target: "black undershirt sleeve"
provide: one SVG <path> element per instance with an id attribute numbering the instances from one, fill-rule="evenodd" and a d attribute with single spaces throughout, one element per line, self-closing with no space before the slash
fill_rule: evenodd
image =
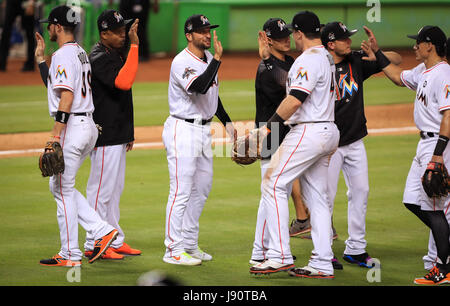
<path id="1" fill-rule="evenodd" d="M 289 95 L 293 96 L 303 103 L 309 95 L 309 94 L 303 91 L 299 90 L 291 89 L 289 93 Z"/>
<path id="2" fill-rule="evenodd" d="M 229 116 L 225 110 L 221 101 L 220 97 L 218 97 L 218 105 L 217 110 L 215 114 L 220 121 L 221 121 L 224 126 L 229 122 L 231 123 L 232 121 Z"/>
<path id="3" fill-rule="evenodd" d="M 221 62 L 213 58 L 205 71 L 192 82 L 188 89 L 190 92 L 194 92 L 202 94 L 205 94 L 211 86 L 214 80 L 220 66 Z"/>
<path id="4" fill-rule="evenodd" d="M 40 73 L 41 78 L 45 86 L 47 87 L 47 82 L 49 69 L 45 61 L 38 65 Z"/>

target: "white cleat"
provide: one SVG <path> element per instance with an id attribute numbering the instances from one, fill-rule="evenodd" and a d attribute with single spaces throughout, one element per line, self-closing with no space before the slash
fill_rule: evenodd
<path id="1" fill-rule="evenodd" d="M 199 265 L 203 262 L 200 259 L 194 258 L 185 252 L 183 252 L 183 253 L 177 256 L 166 257 L 166 256 L 163 257 L 163 261 L 170 264 L 182 265 L 186 265 L 191 266 Z"/>
<path id="2" fill-rule="evenodd" d="M 203 251 L 198 247 L 196 250 L 186 250 L 186 252 L 194 258 L 204 261 L 210 261 L 214 258 L 211 255 Z"/>

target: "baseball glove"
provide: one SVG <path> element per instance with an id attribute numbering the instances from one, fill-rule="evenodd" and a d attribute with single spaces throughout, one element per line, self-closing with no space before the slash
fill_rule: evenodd
<path id="1" fill-rule="evenodd" d="M 65 164 L 64 162 L 63 151 L 59 142 L 54 142 L 50 141 L 45 144 L 44 153 L 41 154 L 39 158 L 39 167 L 42 173 L 42 177 L 52 176 L 64 172 Z"/>
<path id="2" fill-rule="evenodd" d="M 440 197 L 448 195 L 448 182 L 449 178 L 447 170 L 444 164 L 436 162 L 429 162 L 427 166 L 426 170 L 422 178 L 422 185 L 428 197 L 433 198 Z"/>
<path id="3" fill-rule="evenodd" d="M 233 144 L 231 155 L 231 160 L 240 165 L 248 165 L 254 163 L 257 159 L 261 159 L 261 148 L 262 140 L 258 129 L 253 129 L 249 134 L 242 136 L 238 137 Z"/>

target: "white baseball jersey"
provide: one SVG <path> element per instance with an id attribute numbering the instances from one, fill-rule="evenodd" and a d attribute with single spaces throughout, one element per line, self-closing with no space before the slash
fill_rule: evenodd
<path id="1" fill-rule="evenodd" d="M 334 62 L 331 56 L 323 46 L 315 46 L 304 51 L 296 60 L 289 71 L 286 89 L 288 95 L 291 90 L 299 90 L 309 95 L 299 108 L 287 121 L 287 123 L 315 122 L 322 121 L 334 121 L 335 81 L 335 67 Z"/>
<path id="2" fill-rule="evenodd" d="M 218 96 L 219 88 L 217 74 L 214 83 L 208 90 L 206 94 L 194 93 L 187 90 L 193 81 L 205 71 L 213 57 L 209 51 L 205 50 L 206 62 L 199 58 L 186 48 L 174 58 L 171 66 L 168 93 L 169 107 L 170 115 L 178 118 L 187 119 L 193 119 L 197 118 L 204 119 L 209 119 L 213 117 L 217 111 L 218 101 Z"/>
<path id="3" fill-rule="evenodd" d="M 53 53 L 47 82 L 49 111 L 51 116 L 55 115 L 58 109 L 60 98 L 60 89 L 66 89 L 72 91 L 74 96 L 71 111 L 71 113 L 80 113 L 84 112 L 91 113 L 95 110 L 92 98 L 90 83 L 91 77 L 91 67 L 86 52 L 76 43 L 71 43 L 65 44 L 55 52 Z"/>
<path id="4" fill-rule="evenodd" d="M 439 133 L 442 116 L 441 112 L 450 108 L 450 67 L 447 63 L 442 61 L 427 70 L 423 63 L 410 70 L 406 70 L 401 73 L 401 79 L 405 86 L 416 92 L 414 108 L 414 120 L 417 127 L 420 131 Z"/>

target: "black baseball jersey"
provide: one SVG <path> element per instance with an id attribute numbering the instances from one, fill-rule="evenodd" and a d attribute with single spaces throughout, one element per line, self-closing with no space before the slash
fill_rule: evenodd
<path id="1" fill-rule="evenodd" d="M 264 125 L 276 111 L 281 102 L 286 96 L 286 82 L 288 73 L 294 61 L 293 57 L 286 55 L 285 58 L 285 62 L 271 55 L 269 59 L 261 61 L 258 67 L 255 83 L 256 113 L 255 120 L 255 124 L 257 128 Z M 285 136 L 289 132 L 289 127 L 281 125 L 280 130 L 279 144 L 272 148 L 269 136 L 267 139 L 267 147 L 265 142 L 263 148 L 262 154 L 263 158 L 270 158 L 271 154 L 273 154 L 281 143 Z"/>
<path id="2" fill-rule="evenodd" d="M 366 136 L 367 132 L 366 119 L 364 111 L 363 90 L 363 82 L 372 75 L 381 71 L 376 61 L 367 61 L 360 59 L 367 55 L 362 51 L 353 51 L 341 62 L 336 64 L 337 98 L 335 105 L 335 122 L 340 132 L 340 137 L 339 146 L 348 145 Z"/>
<path id="3" fill-rule="evenodd" d="M 123 55 L 119 51 L 108 48 L 101 43 L 97 43 L 93 48 L 89 58 L 92 69 L 92 76 L 91 85 L 95 109 L 93 116 L 95 123 L 101 125 L 102 131 L 97 140 L 96 147 L 101 146 L 114 145 L 128 143 L 134 141 L 134 119 L 132 97 L 132 93 L 131 89 L 127 91 L 121 90 L 115 87 L 115 80 L 126 60 Z"/>

